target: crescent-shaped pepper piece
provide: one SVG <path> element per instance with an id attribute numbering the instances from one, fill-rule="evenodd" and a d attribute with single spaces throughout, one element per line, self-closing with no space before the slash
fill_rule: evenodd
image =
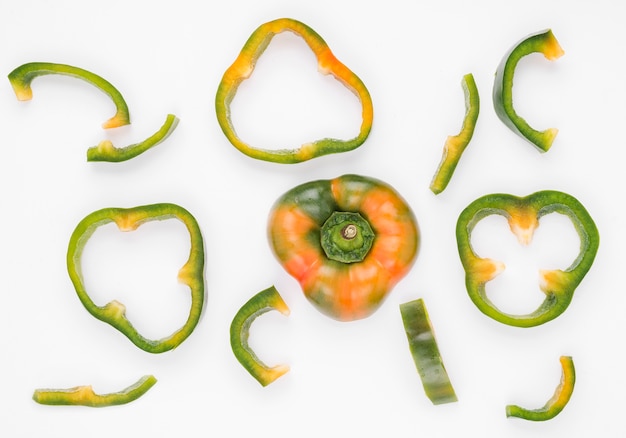
<path id="1" fill-rule="evenodd" d="M 264 387 L 268 385 L 289 371 L 289 366 L 285 365 L 279 365 L 271 367 L 262 362 L 248 344 L 249 332 L 252 323 L 261 315 L 272 310 L 277 310 L 284 315 L 288 315 L 290 312 L 288 307 L 274 286 L 272 286 L 255 295 L 242 306 L 235 316 L 231 324 L 230 331 L 230 339 L 232 351 L 237 359 L 248 372 Z"/>
<path id="2" fill-rule="evenodd" d="M 489 317 L 508 325 L 523 327 L 537 326 L 558 317 L 569 306 L 575 290 L 591 267 L 599 246 L 599 234 L 594 221 L 582 204 L 572 196 L 559 191 L 540 191 L 525 197 L 518 197 L 507 194 L 495 194 L 487 195 L 476 200 L 463 210 L 457 222 L 456 233 L 459 255 L 466 273 L 466 286 L 470 297 L 476 306 Z M 471 234 L 474 227 L 484 217 L 494 214 L 499 214 L 507 219 L 511 230 L 522 244 L 529 244 L 541 217 L 550 213 L 559 213 L 567 216 L 572 222 L 580 238 L 580 251 L 573 263 L 565 270 L 544 270 L 540 272 L 542 279 L 540 286 L 546 297 L 542 304 L 533 312 L 526 315 L 515 315 L 502 312 L 487 297 L 485 285 L 504 269 L 503 264 L 490 259 L 479 257 L 474 251 L 471 244 Z"/>
<path id="3" fill-rule="evenodd" d="M 271 211 L 268 224 L 269 241 L 275 255 L 287 272 L 299 282 L 305 295 L 314 306 L 324 314 L 341 321 L 349 321 L 367 317 L 377 309 L 394 286 L 410 269 L 417 255 L 419 243 L 419 232 L 414 214 L 403 198 L 388 184 L 369 177 L 354 175 L 346 175 L 330 180 L 318 180 L 302 184 L 288 191 L 277 200 Z"/>
<path id="4" fill-rule="evenodd" d="M 67 389 L 38 389 L 34 391 L 33 400 L 39 404 L 50 405 L 77 405 L 91 407 L 104 407 L 116 405 L 126 404 L 137 399 L 147 392 L 157 381 L 155 377 L 151 375 L 145 375 L 134 384 L 118 392 L 106 394 L 96 394 L 90 385 L 74 387 Z"/>
<path id="5" fill-rule="evenodd" d="M 560 361 L 562 369 L 562 374 L 560 382 L 556 388 L 553 395 L 542 408 L 536 409 L 528 409 L 515 405 L 506 405 L 506 417 L 516 417 L 532 421 L 544 421 L 552 419 L 562 411 L 569 401 L 573 393 L 576 378 L 575 373 L 575 369 L 572 357 L 568 356 L 561 356 Z"/>
<path id="6" fill-rule="evenodd" d="M 554 36 L 550 29 L 532 34 L 516 44 L 503 58 L 496 72 L 493 90 L 493 101 L 495 110 L 500 120 L 514 132 L 532 143 L 539 151 L 544 152 L 549 150 L 558 131 L 555 127 L 542 131 L 535 130 L 525 120 L 517 114 L 513 106 L 513 81 L 515 69 L 521 58 L 532 53 L 540 52 L 549 60 L 555 60 L 565 53 Z"/>
<path id="7" fill-rule="evenodd" d="M 200 319 L 204 302 L 204 244 L 200 229 L 194 217 L 186 209 L 174 204 L 163 203 L 130 208 L 107 208 L 96 211 L 88 215 L 77 225 L 70 239 L 67 256 L 67 269 L 80 301 L 94 317 L 109 324 L 121 332 L 138 347 L 150 353 L 161 353 L 177 347 L 191 334 Z M 123 304 L 114 300 L 103 306 L 95 305 L 85 288 L 82 276 L 81 257 L 85 245 L 97 228 L 108 223 L 115 222 L 121 231 L 133 231 L 147 221 L 174 219 L 180 220 L 186 227 L 190 235 L 191 246 L 188 260 L 178 272 L 178 281 L 190 287 L 191 297 L 190 312 L 186 322 L 181 328 L 167 337 L 159 340 L 153 340 L 143 337 L 125 316 L 125 308 Z"/>
<path id="8" fill-rule="evenodd" d="M 256 159 L 280 163 L 299 163 L 323 155 L 353 150 L 361 145 L 367 138 L 371 129 L 373 117 L 373 109 L 371 97 L 363 82 L 357 76 L 335 57 L 322 37 L 307 25 L 294 19 L 282 18 L 264 24 L 257 28 L 247 41 L 236 60 L 225 72 L 217 90 L 215 104 L 218 122 L 229 141 L 244 154 Z M 330 74 L 340 81 L 358 97 L 362 106 L 362 122 L 359 134 L 350 140 L 327 138 L 301 145 L 298 149 L 285 149 L 275 150 L 255 148 L 241 140 L 236 133 L 230 117 L 230 105 L 240 84 L 252 74 L 257 60 L 263 53 L 275 35 L 288 30 L 303 38 L 317 58 L 319 71 L 324 74 Z"/>

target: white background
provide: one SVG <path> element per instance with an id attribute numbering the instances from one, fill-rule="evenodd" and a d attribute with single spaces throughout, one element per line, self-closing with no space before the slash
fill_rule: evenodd
<path id="1" fill-rule="evenodd" d="M 17 102 L 8 80 L 0 84 L 0 182 L 3 208 L 0 217 L 1 370 L 0 437 L 200 436 L 412 436 L 446 437 L 475 434 L 487 437 L 624 436 L 624 280 L 623 128 L 626 118 L 623 9 L 618 2 L 602 1 L 339 1 L 235 0 L 219 2 L 111 0 L 107 2 L 3 0 L 0 5 L 0 70 L 6 74 L 25 62 L 44 61 L 76 65 L 105 77 L 121 91 L 130 107 L 133 124 L 106 133 L 99 125 L 114 113 L 110 100 L 93 86 L 73 78 L 51 75 L 34 80 L 32 102 Z M 325 39 L 337 57 L 362 78 L 374 98 L 374 128 L 365 144 L 355 151 L 289 166 L 248 159 L 228 143 L 215 120 L 214 96 L 221 77 L 257 26 L 283 16 L 305 21 Z M 274 258 L 266 240 L 266 218 L 274 200 L 294 186 L 310 180 L 332 178 L 348 172 L 381 178 L 398 189 L 415 211 L 422 235 L 420 254 L 412 271 L 398 284 L 380 310 L 367 320 L 337 323 L 317 312 Z M 159 202 L 175 202 L 193 212 L 205 235 L 207 303 L 203 317 L 191 337 L 176 350 L 156 356 L 142 351 L 109 326 L 93 318 L 80 304 L 67 274 L 65 259 L 69 238 L 76 224 L 91 211 L 106 207 L 130 207 Z M 522 329 L 502 325 L 481 314 L 467 296 L 453 228 L 460 211 L 477 197 L 495 192 L 525 195 L 544 189 L 562 190 L 577 197 L 593 215 L 601 234 L 600 251 L 565 314 L 538 328 Z M 259 147 L 291 147 L 326 136 L 354 137 L 360 122 L 360 102 L 336 81 L 317 73 L 314 56 L 297 36 L 277 35 L 233 103 L 233 120 L 242 138 Z M 145 335 L 160 338 L 183 324 L 189 302 L 185 288 L 176 284 L 176 272 L 186 257 L 188 237 L 182 225 L 172 221 L 151 224 L 125 235 L 105 226 L 88 243 L 84 256 L 86 283 L 99 305 L 116 298 L 128 305 L 128 316 Z M 510 311 L 528 312 L 540 303 L 535 265 L 566 268 L 576 255 L 576 237 L 567 221 L 547 217 L 537 232 L 535 246 L 519 248 L 504 222 L 493 218 L 476 228 L 475 243 L 482 254 L 503 260 L 509 268 L 493 284 L 494 300 Z M 525 35 L 551 27 L 566 54 L 553 63 L 534 55 L 523 59 L 516 72 L 515 103 L 518 112 L 537 128 L 557 127 L 560 131 L 550 152 L 542 154 L 506 128 L 496 117 L 491 101 L 493 74 L 504 53 Z M 407 346 L 398 304 L 424 297 L 459 402 L 434 407 L 424 394 Z M 264 389 L 238 364 L 229 346 L 229 322 L 247 298 L 274 283 L 291 309 L 289 318 L 272 311 L 252 325 L 251 343 L 267 364 L 288 363 L 292 371 Z M 461 77 L 473 72 L 482 100 L 476 132 L 447 190 L 437 197 L 428 188 L 447 136 L 458 132 L 464 112 Z M 99 394 L 121 390 L 145 374 L 154 374 L 159 381 L 145 396 L 128 405 L 99 409 L 41 406 L 31 400 L 33 389 L 91 384 Z M 560 355 L 572 355 L 577 369 L 576 389 L 567 408 L 550 422 L 534 423 L 504 417 L 507 403 L 539 408 L 550 398 L 560 378 Z M 166 142 L 125 164 L 86 163 L 86 149 L 109 137 L 119 147 L 142 140 L 161 127 L 167 113 L 177 114 L 181 124 Z"/>

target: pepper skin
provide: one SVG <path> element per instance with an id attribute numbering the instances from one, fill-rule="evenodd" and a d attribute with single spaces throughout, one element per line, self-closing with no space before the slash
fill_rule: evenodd
<path id="1" fill-rule="evenodd" d="M 534 129 L 521 117 L 517 114 L 513 106 L 513 81 L 515 69 L 520 59 L 531 53 L 540 52 L 549 60 L 554 60 L 565 54 L 551 30 L 546 30 L 531 35 L 516 44 L 503 58 L 496 72 L 493 90 L 493 101 L 495 110 L 500 120 L 514 132 L 529 141 L 541 152 L 548 152 L 558 132 L 554 127 L 543 131 L 538 131 Z"/>
<path id="2" fill-rule="evenodd" d="M 410 269 L 417 255 L 419 243 L 419 232 L 414 214 L 402 197 L 389 185 L 373 178 L 355 175 L 345 175 L 334 179 L 308 182 L 291 189 L 277 200 L 271 211 L 268 224 L 269 241 L 275 255 L 287 272 L 299 282 L 305 295 L 314 306 L 324 314 L 341 321 L 350 321 L 367 317 L 377 309 L 394 286 Z"/>
<path id="3" fill-rule="evenodd" d="M 237 59 L 225 72 L 217 90 L 215 104 L 218 122 L 229 141 L 244 154 L 256 159 L 280 163 L 299 163 L 323 155 L 353 150 L 361 145 L 367 138 L 371 129 L 373 117 L 372 101 L 368 90 L 360 79 L 334 56 L 327 44 L 315 31 L 303 23 L 289 18 L 282 18 L 264 24 L 257 28 L 244 45 Z M 319 71 L 324 74 L 330 74 L 340 81 L 358 97 L 362 106 L 362 122 L 359 134 L 351 140 L 343 140 L 327 138 L 304 144 L 296 149 L 269 150 L 256 148 L 242 141 L 236 134 L 230 115 L 230 106 L 240 84 L 252 74 L 256 63 L 275 35 L 286 31 L 290 31 L 303 38 L 317 58 Z"/>
<path id="4" fill-rule="evenodd" d="M 557 317 L 566 310 L 571 301 L 575 290 L 591 267 L 599 246 L 599 233 L 593 220 L 582 204 L 572 196 L 558 191 L 540 191 L 525 197 L 518 197 L 506 194 L 493 194 L 482 197 L 473 202 L 461 213 L 457 222 L 456 233 L 460 258 L 466 273 L 466 286 L 470 297 L 476 306 L 489 317 L 505 324 L 521 327 L 530 327 L 540 325 Z M 480 220 L 489 215 L 498 214 L 507 219 L 511 230 L 523 245 L 531 242 L 534 230 L 539 226 L 540 217 L 550 213 L 559 213 L 568 216 L 572 222 L 580 238 L 580 253 L 571 266 L 564 270 L 544 270 L 540 272 L 542 279 L 540 287 L 546 296 L 544 302 L 532 313 L 525 315 L 514 315 L 502 312 L 490 301 L 486 294 L 485 285 L 504 269 L 503 264 L 490 259 L 478 257 L 471 246 L 471 234 L 474 227 Z"/>
<path id="5" fill-rule="evenodd" d="M 289 366 L 285 365 L 278 365 L 271 368 L 262 362 L 248 344 L 249 333 L 250 327 L 257 317 L 272 310 L 276 310 L 285 315 L 289 315 L 290 312 L 288 307 L 274 286 L 272 286 L 255 295 L 241 307 L 235 316 L 231 324 L 230 331 L 230 339 L 232 351 L 237 359 L 248 372 L 264 387 L 268 385 L 289 371 Z"/>
<path id="6" fill-rule="evenodd" d="M 87 310 L 96 318 L 113 326 L 125 335 L 138 347 L 150 353 L 161 353 L 177 347 L 192 333 L 200 318 L 204 303 L 204 243 L 198 224 L 189 212 L 178 205 L 163 203 L 125 209 L 121 208 L 107 208 L 93 212 L 84 218 L 77 226 L 70 239 L 67 256 L 67 266 L 69 275 L 79 298 Z M 183 327 L 167 337 L 159 340 L 150 340 L 139 334 L 125 315 L 125 308 L 123 304 L 114 300 L 103 306 L 97 306 L 90 298 L 85 288 L 82 276 L 81 257 L 85 245 L 97 228 L 113 221 L 121 231 L 133 231 L 147 221 L 175 219 L 182 221 L 190 234 L 191 244 L 189 258 L 178 274 L 178 280 L 190 287 L 191 297 L 191 306 L 189 316 Z"/>

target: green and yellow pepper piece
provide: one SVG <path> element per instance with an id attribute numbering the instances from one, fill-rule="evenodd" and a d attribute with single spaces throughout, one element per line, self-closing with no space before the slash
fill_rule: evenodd
<path id="1" fill-rule="evenodd" d="M 371 129 L 373 117 L 373 109 L 371 97 L 363 82 L 357 76 L 335 57 L 322 37 L 307 25 L 294 19 L 283 18 L 268 22 L 258 27 L 248 39 L 234 63 L 226 70 L 217 90 L 215 104 L 218 122 L 229 141 L 244 154 L 256 159 L 280 163 L 299 163 L 323 155 L 353 150 L 361 145 L 367 138 Z M 239 138 L 231 121 L 230 106 L 240 84 L 252 74 L 257 60 L 263 53 L 275 35 L 288 30 L 303 38 L 317 58 L 319 71 L 324 74 L 330 74 L 340 81 L 358 97 L 362 106 L 362 122 L 358 136 L 350 140 L 327 138 L 304 144 L 295 149 L 284 149 L 276 150 L 256 148 L 246 143 Z"/>
<path id="2" fill-rule="evenodd" d="M 77 226 L 71 236 L 67 256 L 67 266 L 69 275 L 80 300 L 87 310 L 96 318 L 111 325 L 121 332 L 138 347 L 150 353 L 161 353 L 177 347 L 192 333 L 200 318 L 204 303 L 204 244 L 200 229 L 194 217 L 186 209 L 174 204 L 163 203 L 130 208 L 107 208 L 96 211 L 85 217 Z M 185 225 L 190 235 L 191 246 L 188 260 L 178 272 L 178 281 L 190 287 L 191 297 L 191 305 L 188 319 L 182 327 L 168 337 L 158 340 L 147 339 L 140 334 L 126 317 L 124 305 L 116 300 L 110 302 L 103 306 L 95 305 L 85 288 L 82 276 L 81 257 L 85 245 L 97 228 L 108 223 L 115 222 L 121 231 L 133 231 L 144 223 L 155 220 L 178 219 Z"/>
<path id="3" fill-rule="evenodd" d="M 268 385 L 289 371 L 289 366 L 285 365 L 279 365 L 270 367 L 263 363 L 249 345 L 248 340 L 250 327 L 257 317 L 269 311 L 276 310 L 285 315 L 289 315 L 290 310 L 274 286 L 271 286 L 255 295 L 241 307 L 235 316 L 231 324 L 230 331 L 230 339 L 232 351 L 237 359 L 248 372 L 264 387 Z"/>
<path id="4" fill-rule="evenodd" d="M 459 255 L 466 273 L 466 286 L 470 297 L 474 303 L 483 313 L 499 322 L 513 326 L 528 327 L 540 325 L 557 317 L 566 310 L 571 301 L 575 290 L 591 267 L 599 246 L 599 234 L 594 221 L 582 204 L 572 196 L 558 191 L 540 191 L 525 197 L 518 197 L 507 194 L 491 194 L 477 199 L 462 211 L 457 222 L 456 233 Z M 572 222 L 580 238 L 580 251 L 573 263 L 566 270 L 542 270 L 540 287 L 545 294 L 545 300 L 535 311 L 526 315 L 515 315 L 502 312 L 487 297 L 485 285 L 504 269 L 504 264 L 487 258 L 481 258 L 474 252 L 471 242 L 471 233 L 476 224 L 486 216 L 497 214 L 506 218 L 511 230 L 523 245 L 531 242 L 534 230 L 539 226 L 539 218 L 550 213 L 559 213 L 567 216 Z"/>
<path id="5" fill-rule="evenodd" d="M 277 200 L 271 211 L 268 226 L 269 239 L 273 252 L 288 273 L 299 282 L 305 295 L 314 306 L 324 314 L 341 321 L 349 321 L 367 317 L 377 309 L 394 286 L 410 269 L 417 255 L 419 243 L 419 232 L 414 214 L 406 202 L 392 187 L 381 181 L 369 177 L 354 175 L 345 175 L 331 180 L 318 180 L 302 184 L 288 191 Z"/>
<path id="6" fill-rule="evenodd" d="M 495 110 L 500 120 L 514 132 L 532 143 L 539 151 L 544 152 L 549 150 L 558 132 L 554 127 L 543 131 L 536 130 L 529 125 L 524 118 L 520 117 L 516 112 L 513 105 L 513 82 L 515 69 L 520 59 L 529 54 L 538 52 L 543 54 L 548 60 L 554 60 L 565 54 L 552 32 L 548 29 L 531 35 L 516 44 L 503 58 L 496 72 L 493 90 L 493 101 Z"/>

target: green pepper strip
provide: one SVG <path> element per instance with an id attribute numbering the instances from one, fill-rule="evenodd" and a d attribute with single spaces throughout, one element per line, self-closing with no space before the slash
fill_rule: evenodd
<path id="1" fill-rule="evenodd" d="M 128 337 L 136 346 L 150 353 L 161 353 L 177 347 L 192 333 L 201 316 L 204 300 L 204 248 L 203 239 L 197 222 L 189 212 L 178 205 L 163 203 L 125 209 L 121 208 L 107 208 L 96 211 L 85 217 L 77 226 L 70 239 L 67 256 L 67 264 L 68 272 L 80 300 L 87 310 L 96 318 L 111 325 Z M 125 308 L 123 304 L 114 300 L 101 307 L 93 302 L 85 289 L 82 276 L 81 257 L 85 245 L 97 228 L 113 221 L 121 231 L 133 231 L 146 222 L 154 220 L 163 220 L 177 218 L 186 226 L 191 239 L 190 257 L 178 273 L 178 281 L 190 287 L 192 301 L 189 315 L 185 325 L 169 336 L 160 340 L 147 339 L 137 332 L 125 315 Z"/>
<path id="2" fill-rule="evenodd" d="M 40 62 L 32 62 L 20 66 L 13 70 L 8 76 L 10 82 L 18 99 L 24 101 L 32 99 L 32 94 L 31 83 L 33 79 L 39 76 L 51 74 L 58 74 L 70 76 L 85 80 L 98 88 L 109 96 L 113 101 L 116 107 L 116 114 L 111 118 L 102 124 L 103 128 L 113 128 L 129 124 L 130 122 L 130 114 L 126 103 L 120 92 L 108 81 L 97 75 L 81 68 L 63 64 Z"/>
<path id="3" fill-rule="evenodd" d="M 406 334 L 408 339 L 410 351 L 419 374 L 426 394 L 434 405 L 456 402 L 457 398 L 442 360 L 436 340 L 432 325 L 423 298 L 399 305 Z"/>
<path id="4" fill-rule="evenodd" d="M 469 296 L 478 308 L 489 317 L 505 324 L 521 327 L 533 327 L 552 320 L 565 311 L 572 299 L 575 290 L 592 265 L 599 246 L 599 233 L 593 220 L 582 204 L 572 196 L 558 191 L 540 191 L 523 198 L 505 194 L 493 194 L 482 197 L 473 202 L 461 213 L 457 223 L 456 232 L 459 254 L 466 273 L 466 285 Z M 471 245 L 471 233 L 475 225 L 484 217 L 494 214 L 499 214 L 507 219 L 511 230 L 522 244 L 530 243 L 534 231 L 539 224 L 539 218 L 550 213 L 559 213 L 568 216 L 572 222 L 580 238 L 580 252 L 572 264 L 565 270 L 541 270 L 541 288 L 546 297 L 542 304 L 533 312 L 526 315 L 514 315 L 502 312 L 486 296 L 485 284 L 501 272 L 504 267 L 502 263 L 477 256 Z"/>
<path id="5" fill-rule="evenodd" d="M 546 403 L 542 408 L 536 409 L 528 409 L 515 405 L 506 405 L 506 417 L 516 417 L 533 421 L 544 421 L 552 419 L 562 411 L 569 401 L 573 392 L 576 378 L 574 364 L 571 356 L 561 356 L 560 361 L 562 369 L 562 375 L 560 383 L 555 390 L 554 394 Z"/>
<path id="6" fill-rule="evenodd" d="M 89 148 L 87 152 L 87 161 L 94 161 L 119 162 L 128 160 L 133 158 L 164 141 L 176 128 L 179 120 L 176 116 L 169 114 L 161 128 L 154 134 L 145 140 L 139 143 L 130 145 L 122 148 L 117 148 L 108 140 L 104 140 L 96 146 Z"/>
<path id="7" fill-rule="evenodd" d="M 433 193 L 438 194 L 445 190 L 450 181 L 460 159 L 465 149 L 471 140 L 473 135 L 479 113 L 479 108 L 480 104 L 478 90 L 472 73 L 464 75 L 462 82 L 462 86 L 465 98 L 465 108 L 466 110 L 461 130 L 458 135 L 448 137 L 445 143 L 441 161 L 431 183 L 430 188 Z"/>
<path id="8" fill-rule="evenodd" d="M 551 30 L 546 30 L 531 35 L 519 42 L 505 55 L 496 72 L 493 91 L 493 101 L 495 110 L 500 120 L 514 132 L 529 141 L 543 153 L 549 150 L 558 132 L 554 127 L 543 131 L 538 131 L 534 129 L 521 117 L 517 114 L 513 107 L 513 81 L 515 69 L 521 58 L 531 53 L 540 52 L 549 60 L 554 60 L 565 54 Z"/>
<path id="9" fill-rule="evenodd" d="M 251 325 L 257 317 L 271 310 L 277 310 L 284 315 L 289 315 L 289 309 L 284 301 L 274 286 L 271 286 L 255 295 L 247 302 L 242 306 L 235 316 L 231 324 L 230 331 L 230 339 L 232 351 L 237 359 L 248 372 L 264 387 L 268 385 L 289 371 L 289 366 L 285 365 L 281 365 L 269 367 L 261 361 L 248 344 L 249 330 Z"/>
<path id="10" fill-rule="evenodd" d="M 50 405 L 77 405 L 91 407 L 104 407 L 116 405 L 126 404 L 137 399 L 147 392 L 157 381 L 155 377 L 151 375 L 144 376 L 134 384 L 119 392 L 99 395 L 95 393 L 90 385 L 86 386 L 82 386 L 66 389 L 38 389 L 34 391 L 33 400 L 39 404 Z"/>
<path id="11" fill-rule="evenodd" d="M 359 147 L 367 138 L 371 129 L 373 117 L 372 101 L 369 92 L 361 80 L 334 56 L 327 44 L 315 31 L 303 23 L 292 19 L 282 18 L 264 24 L 257 28 L 244 45 L 237 59 L 225 72 L 218 88 L 215 101 L 217 118 L 221 128 L 230 142 L 243 153 L 256 159 L 280 163 L 297 163 L 328 154 L 349 151 Z M 250 77 L 255 67 L 256 62 L 263 53 L 275 35 L 289 30 L 304 39 L 317 58 L 319 71 L 324 74 L 330 74 L 340 81 L 358 97 L 362 106 L 362 122 L 358 136 L 348 141 L 327 138 L 304 144 L 296 149 L 269 150 L 256 148 L 242 141 L 237 135 L 231 120 L 230 105 L 242 81 Z"/>

